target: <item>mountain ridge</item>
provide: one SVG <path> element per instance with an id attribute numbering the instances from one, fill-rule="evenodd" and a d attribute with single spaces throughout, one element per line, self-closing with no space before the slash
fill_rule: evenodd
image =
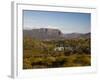
<path id="1" fill-rule="evenodd" d="M 90 32 L 86 33 L 70 33 L 64 34 L 66 33 L 60 32 L 62 31 L 58 29 L 46 28 L 38 28 L 40 29 L 36 29 L 26 30 L 24 28 L 23 33 L 24 38 L 26 36 L 27 36 L 38 39 L 43 40 L 55 40 L 64 39 L 68 39 L 81 38 L 90 38 L 91 33 Z"/>

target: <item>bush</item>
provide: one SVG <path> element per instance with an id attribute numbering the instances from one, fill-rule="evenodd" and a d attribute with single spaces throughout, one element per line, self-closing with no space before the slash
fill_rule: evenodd
<path id="1" fill-rule="evenodd" d="M 23 61 L 23 69 L 31 69 L 32 67 L 31 63 L 30 63 L 29 59 L 25 58 Z"/>

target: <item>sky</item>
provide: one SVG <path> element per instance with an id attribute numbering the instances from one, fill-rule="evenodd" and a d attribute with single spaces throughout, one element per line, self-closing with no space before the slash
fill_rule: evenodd
<path id="1" fill-rule="evenodd" d="M 23 25 L 24 29 L 31 29 L 46 28 L 52 28 L 61 30 L 62 33 L 86 33 L 90 32 L 91 24 L 91 14 L 89 13 L 83 13 L 67 12 L 62 12 L 46 11 L 41 11 L 27 10 L 23 10 Z"/>

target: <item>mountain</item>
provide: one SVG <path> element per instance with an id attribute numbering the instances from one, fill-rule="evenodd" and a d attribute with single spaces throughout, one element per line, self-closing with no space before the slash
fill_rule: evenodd
<path id="1" fill-rule="evenodd" d="M 58 29 L 45 28 L 41 28 L 39 29 L 35 29 L 27 30 L 23 30 L 23 36 L 25 37 L 26 36 L 38 39 L 43 40 L 57 40 L 61 39 L 59 40 L 64 39 L 68 39 L 81 38 L 90 38 L 90 33 L 83 33 L 85 34 L 81 33 L 73 33 L 65 34 L 63 33 Z"/>
<path id="2" fill-rule="evenodd" d="M 78 38 L 90 38 L 90 35 L 92 34 L 88 33 L 68 33 L 70 34 L 66 34 L 62 35 L 67 39 L 71 39 Z"/>
<path id="3" fill-rule="evenodd" d="M 66 38 L 70 38 L 68 39 L 72 38 L 70 39 L 74 38 L 77 38 L 82 36 L 84 34 L 78 33 L 67 33 L 69 34 L 64 34 L 65 39 Z"/>
<path id="4" fill-rule="evenodd" d="M 63 34 L 62 33 L 60 30 L 56 29 L 44 28 L 39 28 L 41 29 L 36 29 L 28 30 L 24 30 L 23 33 L 24 36 L 28 36 L 33 38 L 45 40 L 57 39 L 61 39 Z"/>
<path id="5" fill-rule="evenodd" d="M 83 35 L 80 37 L 86 38 L 90 38 L 91 37 L 91 33 L 87 33 Z"/>

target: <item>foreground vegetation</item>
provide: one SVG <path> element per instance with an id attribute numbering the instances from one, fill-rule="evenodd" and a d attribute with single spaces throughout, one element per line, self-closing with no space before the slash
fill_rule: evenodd
<path id="1" fill-rule="evenodd" d="M 23 46 L 23 69 L 27 69 L 42 68 L 50 68 L 65 67 L 69 67 L 86 66 L 90 66 L 91 64 L 91 60 L 90 39 L 85 39 L 85 38 L 80 39 L 76 39 L 60 40 L 39 40 L 27 37 L 24 37 Z"/>

